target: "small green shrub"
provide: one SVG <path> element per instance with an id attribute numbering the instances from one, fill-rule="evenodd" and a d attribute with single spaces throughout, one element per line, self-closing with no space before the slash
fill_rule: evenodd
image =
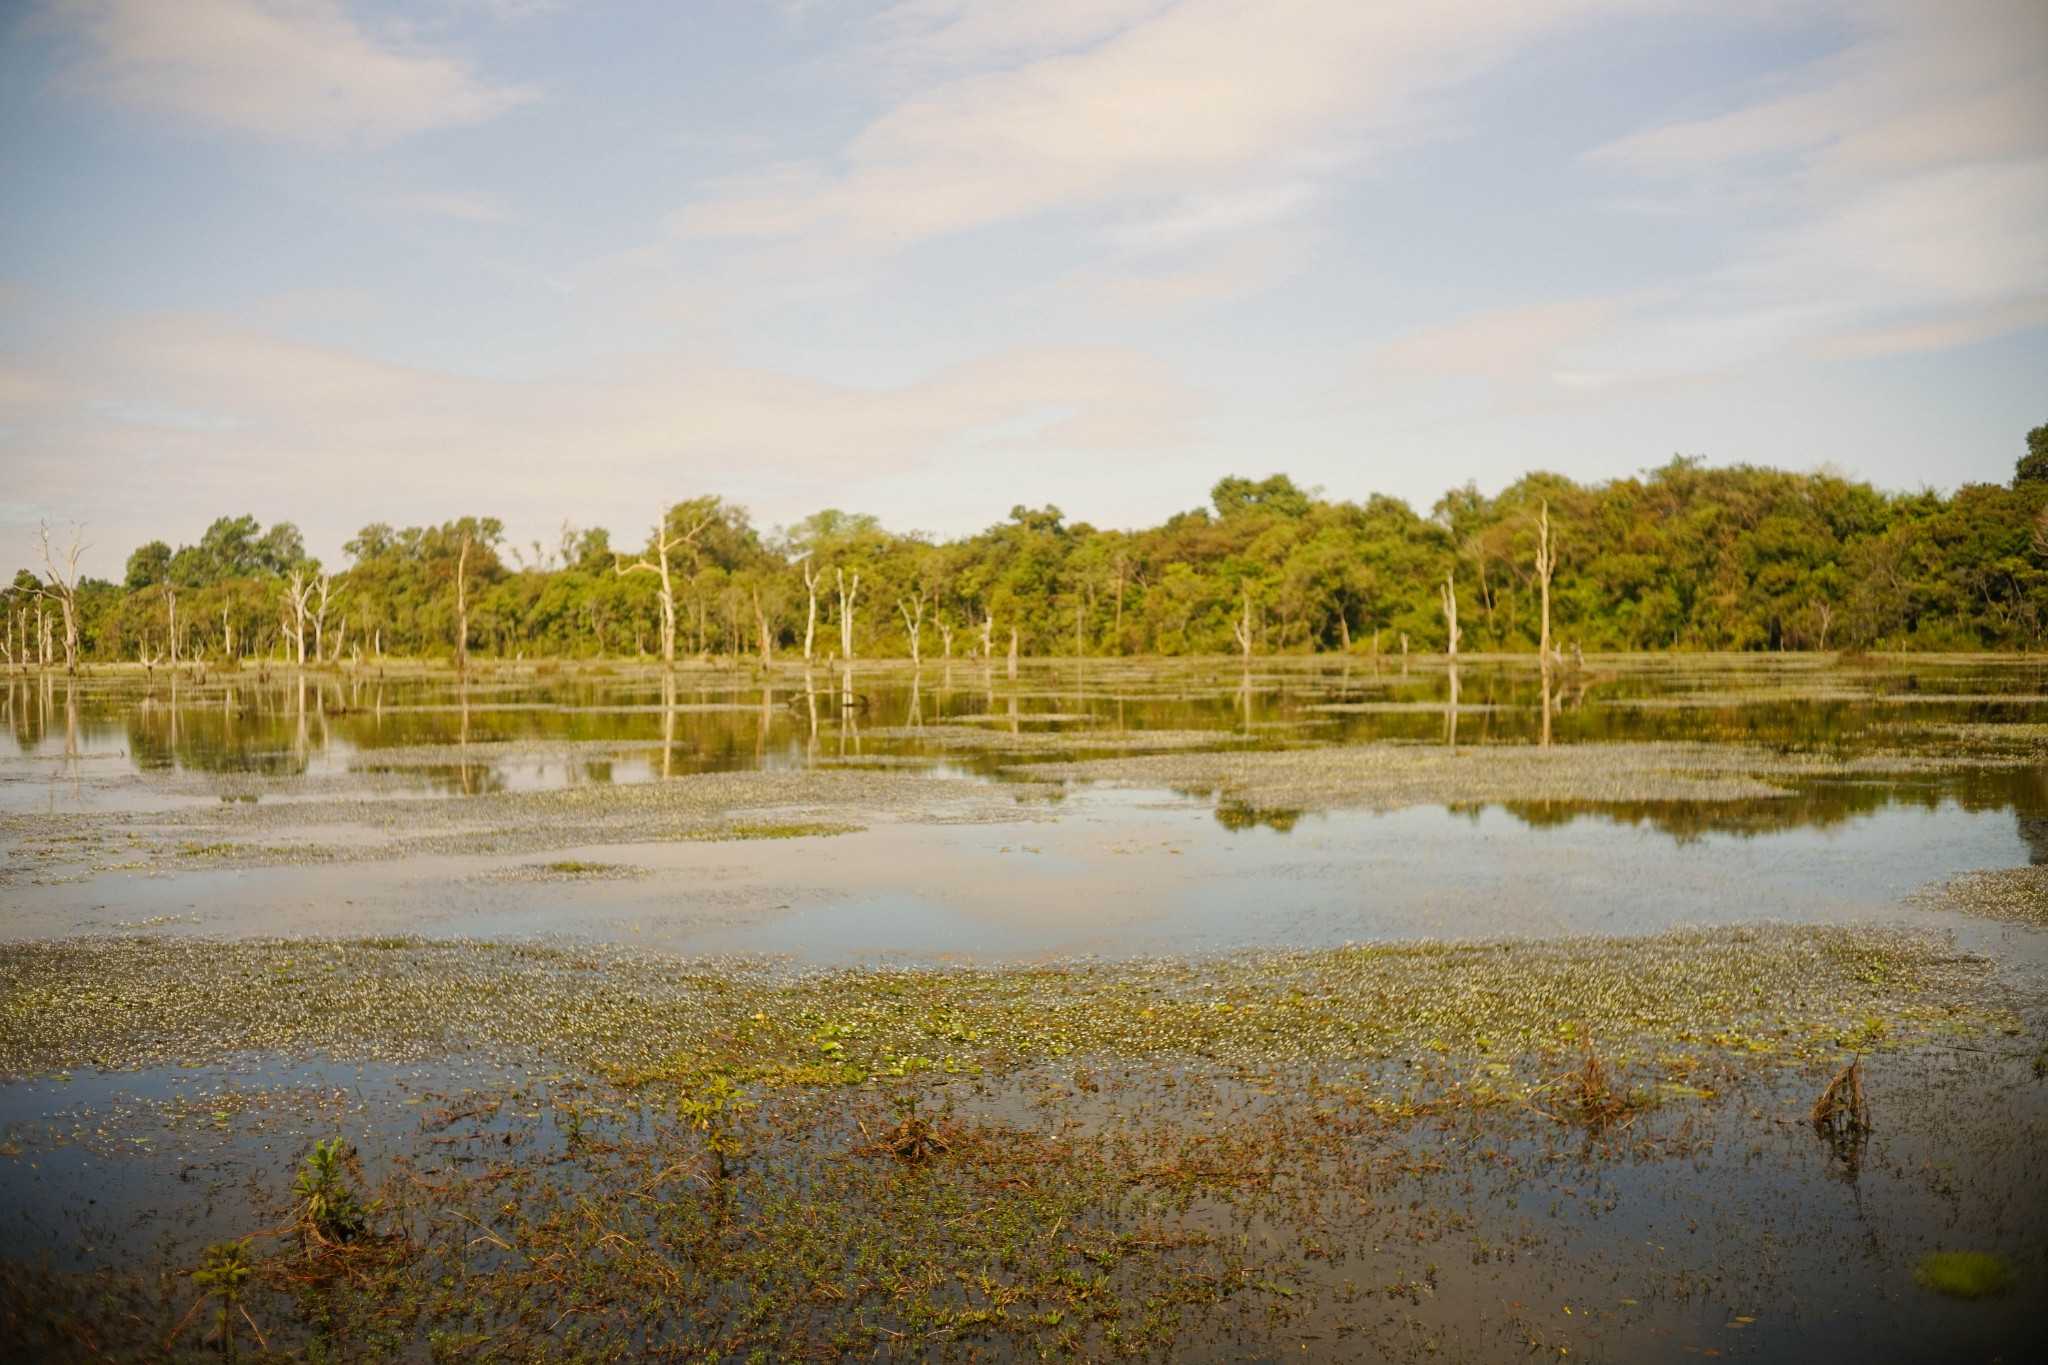
<path id="1" fill-rule="evenodd" d="M 340 1243 L 354 1240 L 365 1230 L 369 1211 L 350 1184 L 350 1169 L 354 1154 L 339 1135 L 316 1143 L 292 1188 L 300 1203 L 300 1226 L 322 1243 Z"/>

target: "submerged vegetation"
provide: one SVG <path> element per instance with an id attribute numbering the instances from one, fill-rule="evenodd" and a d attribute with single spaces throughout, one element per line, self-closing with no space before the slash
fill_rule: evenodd
<path id="1" fill-rule="evenodd" d="M 1759 1136 L 1796 1134 L 1797 1099 L 1850 1048 L 1900 1076 L 1951 1045 L 2000 1067 L 2014 1020 L 1983 963 L 1906 931 L 1766 928 L 1543 943 L 1424 944 L 1185 961 L 972 970 L 806 972 L 573 947 L 399 940 L 207 943 L 128 939 L 16 945 L 0 952 L 0 1064 L 12 1073 L 176 1068 L 261 1057 L 263 1071 L 353 1057 L 403 1069 L 325 1090 L 245 1084 L 129 1117 L 130 1146 L 88 1115 L 75 1145 L 107 1162 L 226 1163 L 242 1193 L 236 1285 L 224 1290 L 217 1246 L 188 1278 L 140 1246 L 72 1270 L 0 1257 L 0 1322 L 47 1358 L 197 1358 L 232 1345 L 235 1329 L 181 1337 L 178 1318 L 211 1297 L 271 1360 L 735 1360 L 871 1354 L 925 1358 L 1182 1358 L 1230 1348 L 1340 1355 L 1584 1354 L 1631 1332 L 1703 1337 L 1715 1351 L 1777 1301 L 1770 1273 L 1692 1264 L 1726 1227 L 1644 1193 L 1725 1170 L 1756 1180 Z M 9 1134 L 16 1163 L 46 1158 L 51 1140 L 16 1125 Z M 1798 1145 L 1782 1148 L 1792 1167 L 1839 1158 Z"/>
<path id="2" fill-rule="evenodd" d="M 158 540 L 133 552 L 123 582 L 45 583 L 25 569 L 0 596 L 9 661 L 65 663 L 56 598 L 68 603 L 78 659 L 232 664 L 241 659 L 731 657 L 1134 656 L 1444 650 L 1454 621 L 1466 651 L 1698 649 L 2040 648 L 2048 619 L 2048 482 L 2026 461 L 2013 484 L 1892 495 L 1842 477 L 1675 461 L 1644 476 L 1585 487 L 1555 474 L 1530 474 L 1494 497 L 1470 487 L 1449 491 L 1425 517 L 1391 497 L 1332 502 L 1281 477 L 1219 481 L 1211 503 L 1144 530 L 1112 531 L 1068 520 L 1058 508 L 1020 508 L 987 532 L 948 542 L 885 530 L 875 518 L 829 510 L 765 536 L 737 505 L 705 496 L 668 507 L 644 542 L 565 526 L 556 545 L 509 546 L 497 519 L 471 516 L 433 527 L 368 526 L 346 544 L 349 566 L 330 573 L 308 558 L 296 528 L 224 516 L 183 549 Z"/>
<path id="3" fill-rule="evenodd" d="M 2029 866 L 1973 872 L 1918 891 L 1913 899 L 1922 904 L 2048 929 L 2048 865 L 2036 864 Z"/>
<path id="4" fill-rule="evenodd" d="M 930 1071 L 969 1075 L 1082 1054 L 1255 1064 L 1381 1058 L 1414 1051 L 1475 1060 L 1549 1048 L 1580 1049 L 1597 1036 L 1610 1065 L 1662 1048 L 1803 1060 L 1861 1040 L 1887 1042 L 1981 1026 L 1985 1016 L 1965 1010 L 1985 965 L 1905 930 L 1762 927 L 1688 931 L 1638 938 L 1371 946 L 1217 959 L 1014 969 L 862 969 L 792 974 L 771 964 L 688 965 L 672 956 L 607 948 L 393 938 L 349 942 L 112 938 L 0 946 L 0 1070 L 15 1074 L 224 1061 L 245 1052 L 403 1061 L 461 1052 L 588 1068 L 631 1080 L 726 1076 L 744 1085 L 839 1085 Z"/>

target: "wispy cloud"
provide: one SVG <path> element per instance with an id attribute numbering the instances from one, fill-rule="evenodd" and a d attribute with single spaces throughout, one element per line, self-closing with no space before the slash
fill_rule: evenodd
<path id="1" fill-rule="evenodd" d="M 1992 335 L 1991 326 L 2030 326 L 2026 300 L 2048 293 L 2048 85 L 2040 77 L 2048 52 L 2048 10 L 2030 0 L 1962 0 L 1937 7 L 1895 2 L 1846 8 L 1858 34 L 1843 50 L 1784 77 L 1773 93 L 1715 117 L 1648 130 L 1592 152 L 1591 161 L 1663 186 L 1679 207 L 1707 213 L 1718 199 L 1740 205 L 1733 257 L 1725 267 L 1685 283 L 1665 305 L 1639 313 L 1612 349 L 1667 368 L 1716 368 L 1757 362 L 1791 348 L 1847 354 L 1827 338 L 1885 331 L 1899 347 L 1916 338 L 1929 349 Z M 1667 344 L 1645 351 L 1647 334 L 1664 335 Z"/>
<path id="2" fill-rule="evenodd" d="M 1069 0 L 1016 0 L 998 7 L 924 3 L 903 7 L 900 49 L 937 71 L 859 131 L 832 164 L 788 164 L 710 189 L 670 220 L 677 236 L 788 243 L 814 253 L 884 251 L 1030 217 L 1108 207 L 1153 214 L 1161 236 L 1184 226 L 1214 232 L 1248 207 L 1261 226 L 1280 208 L 1293 217 L 1314 203 L 1316 185 L 1381 153 L 1428 137 L 1442 125 L 1435 101 L 1543 31 L 1610 6 L 1597 0 L 1537 0 L 1511 7 L 1470 3 L 1416 5 L 1348 0 L 1185 0 L 1081 5 Z"/>
<path id="3" fill-rule="evenodd" d="M 1632 207 L 1696 218 L 1718 244 L 1724 263 L 1634 294 L 1499 311 L 1425 331 L 1376 353 L 1368 370 L 1482 381 L 1497 408 L 1567 402 L 1732 374 L 1787 360 L 1835 360 L 1950 348 L 2041 325 L 2048 314 L 2048 86 L 2039 76 L 2048 52 L 2048 10 L 2030 0 L 1962 0 L 1938 8 L 1896 0 L 1880 5 L 1824 6 L 1851 26 L 1841 50 L 1775 77 L 1766 89 L 1712 117 L 1654 127 L 1591 150 L 1586 162 L 1617 176 L 1634 196 L 1650 185 L 1659 197 Z"/>
<path id="4" fill-rule="evenodd" d="M 153 516 L 211 517 L 224 496 L 306 519 L 308 530 L 335 540 L 370 519 L 391 516 L 396 496 L 410 515 L 446 516 L 480 508 L 530 526 L 552 525 L 564 514 L 612 520 L 691 487 L 747 497 L 771 487 L 802 506 L 816 487 L 912 472 L 933 461 L 982 451 L 1139 450 L 1182 442 L 1200 403 L 1154 358 L 1115 348 L 1018 346 L 957 364 L 893 388 L 840 385 L 679 348 L 644 353 L 548 379 L 500 383 L 414 368 L 205 316 L 149 315 L 73 326 L 42 336 L 32 354 L 0 355 L 0 451 L 14 496 L 60 516 L 90 499 L 100 519 L 140 525 Z"/>
<path id="5" fill-rule="evenodd" d="M 423 131 L 482 122 L 534 96 L 528 89 L 489 84 L 461 61 L 398 39 L 374 38 L 335 0 L 48 0 L 41 19 L 69 40 L 73 50 L 58 83 L 71 91 L 114 104 L 253 137 L 327 147 L 385 143 Z"/>

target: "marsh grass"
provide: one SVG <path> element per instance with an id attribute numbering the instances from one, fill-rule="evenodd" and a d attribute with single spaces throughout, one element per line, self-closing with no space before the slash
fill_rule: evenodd
<path id="1" fill-rule="evenodd" d="M 1589 1033 L 1585 1038 L 1581 1064 L 1562 1079 L 1561 1092 L 1570 1113 L 1580 1121 L 1595 1129 L 1614 1123 L 1631 1123 L 1639 1112 L 1652 1106 L 1654 1098 L 1642 1092 L 1617 1086 L 1612 1070 L 1599 1058 Z"/>

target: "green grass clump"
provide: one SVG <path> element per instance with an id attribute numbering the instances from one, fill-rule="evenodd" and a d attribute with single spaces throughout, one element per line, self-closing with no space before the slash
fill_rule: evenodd
<path id="1" fill-rule="evenodd" d="M 1938 1252 L 1925 1257 L 1915 1271 L 1915 1279 L 1924 1286 L 1944 1296 L 1965 1299 L 1979 1299 L 2005 1293 L 2013 1287 L 2017 1278 L 2011 1267 L 1999 1256 L 1978 1252 Z"/>
<path id="2" fill-rule="evenodd" d="M 729 825 L 703 836 L 713 840 L 742 840 L 787 839 L 831 836 L 857 831 L 857 826 L 840 823 L 818 822 L 762 822 Z"/>

